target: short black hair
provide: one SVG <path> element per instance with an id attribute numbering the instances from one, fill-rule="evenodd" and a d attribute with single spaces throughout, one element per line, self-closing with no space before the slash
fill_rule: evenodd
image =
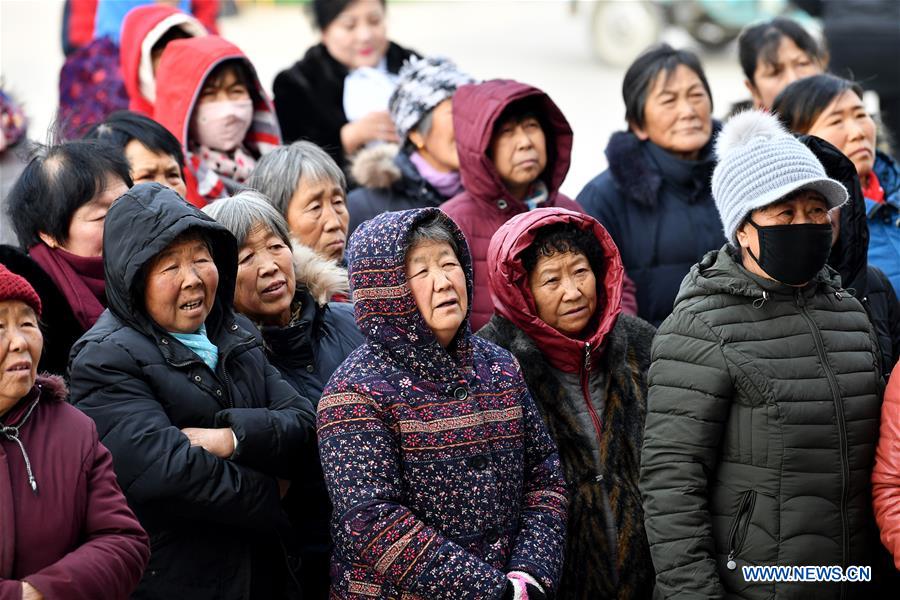
<path id="1" fill-rule="evenodd" d="M 847 91 L 852 91 L 862 99 L 863 91 L 860 85 L 855 82 L 829 74 L 821 74 L 800 79 L 791 83 L 778 95 L 773 103 L 772 110 L 786 128 L 793 132 L 801 134 L 808 133 L 812 126 L 825 109 L 837 98 Z"/>
<path id="2" fill-rule="evenodd" d="M 324 30 L 329 25 L 345 10 L 352 4 L 358 0 L 312 0 L 311 7 L 316 26 L 320 31 Z M 386 0 L 380 0 L 383 7 L 386 6 Z"/>
<path id="3" fill-rule="evenodd" d="M 63 244 L 67 241 L 70 222 L 74 212 L 104 190 L 107 176 L 119 177 L 129 188 L 133 185 L 130 175 L 130 168 L 119 149 L 95 140 L 76 140 L 49 147 L 38 147 L 12 188 L 7 198 L 7 210 L 20 243 L 27 248 L 40 242 L 39 232 L 47 233 Z"/>
<path id="4" fill-rule="evenodd" d="M 228 71 L 234 72 L 237 81 L 246 87 L 255 104 L 261 100 L 256 84 L 257 79 L 253 69 L 248 59 L 242 58 L 233 58 L 222 61 L 215 66 L 203 82 L 201 89 L 209 86 L 218 85 Z"/>
<path id="5" fill-rule="evenodd" d="M 556 223 L 539 228 L 536 232 L 533 241 L 519 256 L 523 266 L 529 275 L 533 272 L 540 258 L 552 256 L 556 254 L 575 253 L 584 255 L 587 259 L 597 281 L 599 293 L 603 288 L 602 281 L 605 273 L 604 260 L 604 254 L 599 242 L 591 230 L 583 229 L 572 223 Z"/>
<path id="6" fill-rule="evenodd" d="M 755 85 L 754 75 L 760 59 L 769 64 L 774 64 L 777 60 L 778 48 L 783 38 L 788 38 L 812 59 L 817 61 L 824 66 L 828 61 L 828 53 L 826 48 L 821 44 L 799 23 L 789 18 L 783 17 L 776 17 L 770 20 L 745 28 L 741 33 L 738 40 L 739 61 L 746 78 Z"/>
<path id="7" fill-rule="evenodd" d="M 712 110 L 712 92 L 697 54 L 687 50 L 675 49 L 664 42 L 650 47 L 635 59 L 626 72 L 622 87 L 622 94 L 626 109 L 625 118 L 629 125 L 644 127 L 645 106 L 649 94 L 659 74 L 664 72 L 669 78 L 679 65 L 684 65 L 698 76 L 710 100 L 710 106 Z"/>
<path id="8" fill-rule="evenodd" d="M 129 111 L 115 111 L 106 120 L 93 126 L 83 138 L 87 140 L 97 140 L 120 150 L 124 154 L 125 147 L 132 141 L 136 140 L 153 152 L 171 155 L 176 161 L 184 175 L 184 156 L 182 148 L 176 137 L 160 124 L 146 116 Z"/>

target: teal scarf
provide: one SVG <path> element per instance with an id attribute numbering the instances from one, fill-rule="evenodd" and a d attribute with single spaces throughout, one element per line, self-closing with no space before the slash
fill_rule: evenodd
<path id="1" fill-rule="evenodd" d="M 175 338 L 195 353 L 211 370 L 215 370 L 218 360 L 218 349 L 207 337 L 205 325 L 202 325 L 196 333 L 189 334 L 168 332 Z"/>

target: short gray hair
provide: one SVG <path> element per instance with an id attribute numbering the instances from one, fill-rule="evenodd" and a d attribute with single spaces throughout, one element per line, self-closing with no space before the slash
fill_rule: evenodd
<path id="1" fill-rule="evenodd" d="M 261 192 L 282 215 L 286 215 L 290 200 L 303 179 L 314 181 L 330 181 L 339 184 L 346 194 L 347 181 L 345 175 L 341 169 L 327 153 L 314 143 L 306 141 L 299 141 L 287 146 L 279 147 L 262 157 L 258 162 L 247 182 L 248 187 Z"/>
<path id="2" fill-rule="evenodd" d="M 204 207 L 203 211 L 231 232 L 237 241 L 238 249 L 242 248 L 253 231 L 259 226 L 267 229 L 279 237 L 287 246 L 291 247 L 289 228 L 283 216 L 277 212 L 270 201 L 262 194 L 254 190 L 245 190 L 232 197 L 218 200 Z"/>
<path id="3" fill-rule="evenodd" d="M 450 218 L 440 211 L 413 225 L 407 236 L 403 254 L 404 259 L 415 246 L 424 242 L 446 243 L 450 245 L 458 259 L 460 258 L 460 249 L 452 228 L 449 222 Z"/>

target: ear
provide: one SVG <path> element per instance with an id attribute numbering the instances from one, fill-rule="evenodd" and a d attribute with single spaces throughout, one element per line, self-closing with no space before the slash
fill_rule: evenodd
<path id="1" fill-rule="evenodd" d="M 744 84 L 750 93 L 752 97 L 754 108 L 763 108 L 761 95 L 756 87 L 749 79 L 745 79 Z"/>
<path id="2" fill-rule="evenodd" d="M 649 139 L 649 135 L 645 129 L 630 121 L 629 125 L 629 129 L 634 133 L 636 137 L 642 141 L 645 141 Z"/>
<path id="3" fill-rule="evenodd" d="M 749 248 L 751 245 L 751 238 L 752 234 L 750 230 L 754 228 L 746 219 L 736 231 L 735 236 L 741 248 Z"/>
<path id="4" fill-rule="evenodd" d="M 408 138 L 418 150 L 424 149 L 425 142 L 424 138 L 419 131 L 414 129 L 408 133 Z"/>
<path id="5" fill-rule="evenodd" d="M 48 247 L 53 248 L 57 248 L 61 246 L 56 239 L 56 238 L 44 232 L 38 232 L 39 237 Z"/>

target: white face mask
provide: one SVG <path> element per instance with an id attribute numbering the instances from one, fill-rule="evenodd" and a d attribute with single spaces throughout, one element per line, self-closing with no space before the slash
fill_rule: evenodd
<path id="1" fill-rule="evenodd" d="M 253 114 L 253 103 L 251 99 L 233 101 L 229 100 L 203 103 L 195 108 L 194 122 L 194 128 L 198 144 L 221 152 L 231 152 L 242 143 L 251 125 Z"/>

